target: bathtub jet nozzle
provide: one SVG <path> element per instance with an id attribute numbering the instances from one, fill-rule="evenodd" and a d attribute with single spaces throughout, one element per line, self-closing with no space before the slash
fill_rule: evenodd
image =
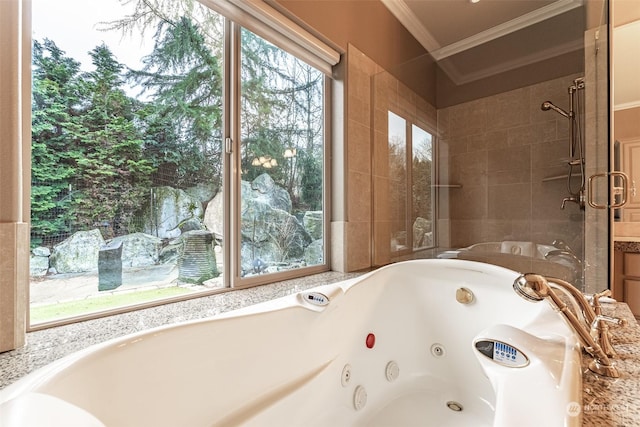
<path id="1" fill-rule="evenodd" d="M 563 288 L 573 287 L 570 283 L 564 281 L 556 278 L 552 278 L 548 279 L 544 276 L 532 273 L 529 273 L 518 276 L 513 284 L 514 291 L 520 296 L 529 301 L 537 302 L 548 298 L 552 306 L 560 312 L 579 338 L 586 351 L 595 358 L 589 365 L 590 370 L 600 375 L 609 377 L 618 378 L 619 373 L 615 365 L 604 351 L 600 345 L 591 334 L 592 325 L 584 325 L 559 297 L 549 285 L 549 279 Z M 580 298 L 573 293 L 572 296 L 580 306 L 584 307 L 589 304 L 584 297 Z"/>

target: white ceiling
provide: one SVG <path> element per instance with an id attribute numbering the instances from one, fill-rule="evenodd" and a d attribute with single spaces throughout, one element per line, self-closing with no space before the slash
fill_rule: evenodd
<path id="1" fill-rule="evenodd" d="M 468 0 L 381 0 L 385 5 L 431 55 L 454 83 L 463 84 L 515 69 L 581 49 L 583 45 L 584 23 L 583 0 L 481 0 L 477 3 L 472 3 Z"/>

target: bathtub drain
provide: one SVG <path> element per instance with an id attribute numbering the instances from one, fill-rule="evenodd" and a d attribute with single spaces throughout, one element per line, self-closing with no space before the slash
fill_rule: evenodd
<path id="1" fill-rule="evenodd" d="M 454 401 L 448 401 L 446 404 L 449 409 L 456 412 L 460 412 L 463 410 L 463 406 L 459 403 Z"/>

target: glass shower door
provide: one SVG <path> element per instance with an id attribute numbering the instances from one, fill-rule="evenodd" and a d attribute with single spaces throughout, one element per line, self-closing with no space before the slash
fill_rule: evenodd
<path id="1" fill-rule="evenodd" d="M 609 176 L 610 167 L 609 154 L 610 143 L 609 138 L 609 83 L 608 48 L 609 44 L 607 14 L 608 2 L 604 2 L 600 26 L 585 31 L 585 75 L 587 79 L 585 89 L 585 171 L 588 181 L 586 199 L 584 236 L 585 248 L 583 264 L 583 292 L 588 293 L 598 292 L 609 287 L 610 253 L 610 242 L 611 196 L 610 185 L 612 181 Z"/>
<path id="2" fill-rule="evenodd" d="M 424 121 L 435 121 L 433 157 L 435 175 L 431 187 L 435 196 L 435 213 L 432 225 L 435 250 L 414 247 L 412 257 L 453 257 L 495 264 L 523 272 L 535 272 L 567 280 L 590 294 L 608 287 L 609 255 L 609 135 L 607 3 L 599 6 L 589 3 L 539 25 L 532 23 L 522 30 L 438 61 L 435 84 L 437 95 L 433 111 L 426 100 L 417 102 Z M 387 181 L 374 179 L 374 193 L 379 200 L 374 213 L 374 259 L 388 261 L 388 246 L 394 247 L 395 234 L 386 226 L 393 208 Z M 395 76 L 408 75 L 411 62 L 378 73 L 373 79 L 376 110 L 382 111 L 379 99 Z M 418 97 L 404 88 L 390 99 L 407 110 Z M 495 58 L 485 69 L 475 68 L 464 74 L 471 60 L 481 61 L 487 58 Z M 505 55 L 507 46 L 525 46 L 529 56 L 518 56 L 522 50 Z M 374 145 L 374 165 L 390 146 Z M 373 116 L 376 130 L 385 129 L 384 114 Z M 604 173 L 604 179 L 593 179 L 589 188 L 589 176 Z M 605 205 L 604 209 L 591 207 L 589 201 Z M 549 43 L 543 47 L 539 44 L 543 39 Z M 554 27 L 552 39 L 547 36 Z"/>

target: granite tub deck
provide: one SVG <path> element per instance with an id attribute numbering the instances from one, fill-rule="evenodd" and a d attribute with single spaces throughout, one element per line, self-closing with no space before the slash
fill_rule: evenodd
<path id="1" fill-rule="evenodd" d="M 210 316 L 271 299 L 302 291 L 318 285 L 349 279 L 358 275 L 331 272 L 249 289 L 225 293 L 80 323 L 29 333 L 25 347 L 15 351 L 0 353 L 0 390 L 30 372 L 64 356 L 94 344 L 131 333 L 162 325 Z M 601 377 L 586 369 L 590 358 L 583 353 L 583 400 L 579 406 L 568 408 L 569 411 L 579 411 L 583 417 L 583 425 L 591 427 L 626 426 L 640 426 L 640 327 L 625 303 L 603 304 L 604 314 L 628 319 L 629 324 L 623 328 L 612 328 L 613 345 L 618 353 L 617 363 L 621 377 L 616 379 Z"/>
<path id="2" fill-rule="evenodd" d="M 622 318 L 628 320 L 628 325 L 622 328 L 616 327 L 611 328 L 613 346 L 619 356 L 615 359 L 620 374 L 620 378 L 606 378 L 589 371 L 587 367 L 590 357 L 583 352 L 583 400 L 581 409 L 583 416 L 583 425 L 590 427 L 621 427 L 640 426 L 640 327 L 627 304 L 621 303 L 603 304 L 603 314 Z"/>

